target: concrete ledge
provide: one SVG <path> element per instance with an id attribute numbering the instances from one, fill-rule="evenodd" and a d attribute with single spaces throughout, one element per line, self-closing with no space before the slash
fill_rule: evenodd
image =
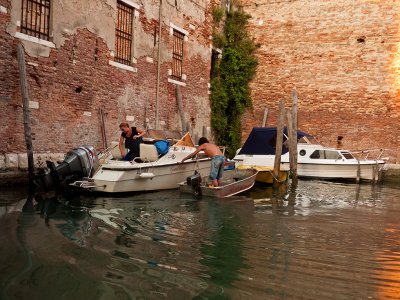
<path id="1" fill-rule="evenodd" d="M 400 183 L 400 164 L 387 164 L 389 165 L 385 165 L 385 166 L 382 173 L 382 183 Z"/>
<path id="2" fill-rule="evenodd" d="M 0 155 L 0 172 L 11 171 L 11 172 L 16 171 L 24 171 L 28 170 L 28 161 L 26 153 L 8 153 L 4 155 Z M 34 163 L 35 168 L 46 168 L 46 161 L 48 160 L 54 162 L 57 166 L 58 162 L 59 162 L 64 160 L 65 154 L 63 153 L 39 153 L 33 155 Z"/>

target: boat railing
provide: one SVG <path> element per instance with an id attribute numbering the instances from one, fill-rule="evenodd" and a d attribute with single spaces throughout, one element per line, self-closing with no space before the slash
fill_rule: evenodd
<path id="1" fill-rule="evenodd" d="M 185 134 L 184 132 L 177 130 L 167 130 L 151 129 L 147 129 L 145 134 L 144 139 L 149 141 L 160 140 L 169 140 L 172 144 L 180 140 Z"/>
<path id="2" fill-rule="evenodd" d="M 387 160 L 388 158 L 383 157 L 383 152 L 384 154 L 385 149 L 370 149 L 366 150 L 362 150 L 352 151 L 351 152 L 357 159 L 362 160 Z"/>
<path id="3" fill-rule="evenodd" d="M 110 156 L 110 155 L 114 148 L 115 148 L 119 145 L 117 144 L 112 144 L 111 146 L 99 152 L 98 152 L 97 156 L 98 155 L 99 160 L 102 159 L 106 158 L 106 157 Z"/>

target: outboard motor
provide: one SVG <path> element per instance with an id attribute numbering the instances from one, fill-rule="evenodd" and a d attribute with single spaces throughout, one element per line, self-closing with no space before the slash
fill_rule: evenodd
<path id="1" fill-rule="evenodd" d="M 201 196 L 201 186 L 200 188 L 201 182 L 201 174 L 196 170 L 193 175 L 187 177 L 187 182 L 186 182 L 188 186 L 192 187 L 193 192 L 196 197 L 199 196 Z"/>
<path id="2" fill-rule="evenodd" d="M 42 170 L 35 179 L 35 183 L 39 189 L 39 193 L 45 193 L 54 192 L 56 193 L 61 192 L 71 183 L 77 180 L 80 180 L 84 177 L 91 177 L 99 164 L 98 156 L 92 146 L 84 146 L 74 149 L 67 153 L 65 158 L 57 167 L 52 161 L 46 161 L 48 170 Z"/>

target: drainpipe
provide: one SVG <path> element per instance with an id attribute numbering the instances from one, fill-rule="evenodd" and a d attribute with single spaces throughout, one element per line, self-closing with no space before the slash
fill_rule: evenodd
<path id="1" fill-rule="evenodd" d="M 155 129 L 159 129 L 159 109 L 158 109 L 160 82 L 160 65 L 161 47 L 161 43 L 162 23 L 162 0 L 160 0 L 159 3 L 159 25 L 158 44 L 157 64 L 157 74 L 156 93 L 156 116 Z"/>

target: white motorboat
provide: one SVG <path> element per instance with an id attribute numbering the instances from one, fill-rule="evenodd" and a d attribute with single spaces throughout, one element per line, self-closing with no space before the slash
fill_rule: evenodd
<path id="1" fill-rule="evenodd" d="M 356 158 L 354 154 L 348 150 L 325 147 L 317 142 L 315 138 L 305 132 L 297 131 L 298 143 L 297 147 L 298 155 L 297 173 L 299 177 L 310 177 L 324 179 L 348 179 L 372 181 L 378 181 L 385 162 L 381 157 L 383 151 L 381 150 L 375 159 L 361 158 Z M 273 167 L 275 158 L 276 128 L 259 127 L 253 129 L 243 146 L 237 153 L 234 159 L 239 166 L 252 167 Z M 289 168 L 289 154 L 286 141 L 288 140 L 286 128 L 284 133 L 281 163 L 283 167 Z"/>
<path id="2" fill-rule="evenodd" d="M 116 155 L 112 156 L 112 150 L 107 158 L 100 158 L 100 166 L 92 177 L 79 181 L 73 182 L 73 186 L 82 188 L 97 192 L 112 193 L 160 190 L 178 188 L 180 183 L 197 171 L 203 176 L 208 175 L 210 170 L 210 159 L 206 157 L 197 156 L 193 159 L 180 163 L 182 159 L 192 152 L 196 149 L 189 132 L 176 142 L 170 146 L 166 154 L 160 155 L 156 147 L 156 143 L 148 141 L 145 143 L 140 144 L 140 157 L 132 161 L 123 161 L 116 159 Z M 118 150 L 113 153 L 119 153 Z"/>

